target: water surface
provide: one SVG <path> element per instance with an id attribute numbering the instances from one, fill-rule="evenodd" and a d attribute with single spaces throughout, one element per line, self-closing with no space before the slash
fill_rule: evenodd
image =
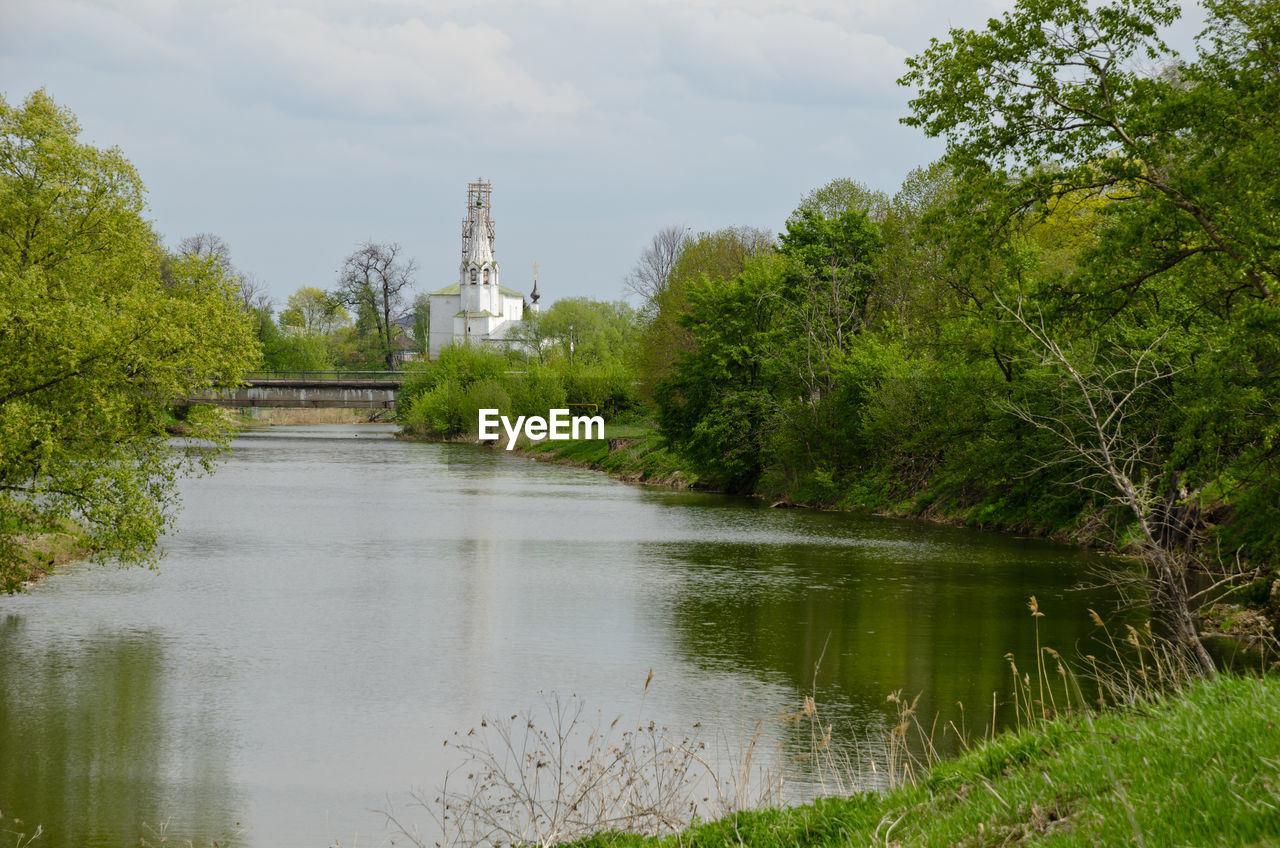
<path id="1" fill-rule="evenodd" d="M 373 425 L 258 429 L 237 438 L 231 458 L 213 475 L 183 482 L 184 509 L 159 571 L 75 566 L 0 604 L 0 829 L 45 828 L 40 845 L 131 845 L 168 819 L 170 836 L 202 842 L 234 832 L 249 846 L 378 845 L 388 836 L 378 811 L 413 787 L 432 787 L 453 760 L 441 741 L 481 717 L 537 707 L 544 693 L 575 694 L 606 715 L 639 713 L 679 729 L 701 721 L 708 736 L 745 739 L 762 718 L 769 743 L 798 744 L 774 719 L 814 691 L 825 712 L 849 732 L 875 732 L 889 721 L 888 692 L 920 693 L 920 714 L 954 719 L 962 701 L 970 724 L 988 722 L 995 691 L 1000 721 L 1009 720 L 1006 651 L 1032 660 L 1035 630 L 1025 602 L 1034 592 L 1042 605 L 1041 640 L 1067 650 L 1091 633 L 1085 609 L 1107 605 L 1109 598 L 1070 591 L 1094 555 L 1042 542 L 918 523 L 812 511 L 770 509 L 756 501 L 624 485 L 600 475 L 468 446 L 393 441 L 390 427 Z"/>

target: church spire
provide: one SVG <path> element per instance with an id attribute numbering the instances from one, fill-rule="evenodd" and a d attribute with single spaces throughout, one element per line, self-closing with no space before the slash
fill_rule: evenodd
<path id="1" fill-rule="evenodd" d="M 488 216 L 488 210 L 480 206 L 474 210 L 469 248 L 466 263 L 480 267 L 494 262 Z"/>
<path id="2" fill-rule="evenodd" d="M 463 311 L 472 312 L 488 311 L 496 315 L 501 313 L 501 299 L 495 293 L 499 290 L 498 265 L 494 257 L 494 224 L 490 214 L 490 185 L 487 181 L 479 180 L 468 185 L 468 203 L 467 216 L 462 223 L 462 257 L 459 280 L 464 296 L 462 305 Z"/>

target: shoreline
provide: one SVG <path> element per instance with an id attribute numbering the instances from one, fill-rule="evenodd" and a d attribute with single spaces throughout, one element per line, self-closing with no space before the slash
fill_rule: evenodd
<path id="1" fill-rule="evenodd" d="M 22 591 L 55 575 L 61 567 L 88 559 L 95 553 L 95 548 L 87 543 L 80 531 L 67 530 L 62 531 L 18 536 L 18 544 L 23 550 L 26 574 L 20 585 Z"/>
<path id="2" fill-rule="evenodd" d="M 542 462 L 595 471 L 627 484 L 655 486 L 678 491 L 690 490 L 770 500 L 760 493 L 732 493 L 706 484 L 678 464 L 678 460 L 657 443 L 652 433 L 638 436 L 634 433 L 601 439 L 518 443 L 510 452 L 500 442 L 482 443 L 470 436 L 446 440 L 452 443 L 467 443 Z M 1142 555 L 1104 543 L 1096 532 L 1049 530 L 1027 525 L 1009 526 L 971 522 L 965 515 L 946 513 L 931 504 L 922 510 L 902 509 L 870 509 L 853 505 L 805 503 L 784 499 L 769 503 L 770 508 L 791 508 L 867 515 L 900 520 L 921 521 L 936 525 L 994 532 L 1013 537 L 1049 541 L 1140 563 Z M 1204 607 L 1195 614 L 1201 638 L 1232 642 L 1236 648 L 1255 653 L 1280 631 L 1280 579 L 1273 580 L 1269 601 L 1258 603 L 1220 601 Z M 401 431 L 396 438 L 426 442 L 442 440 L 405 435 Z M 1084 529 L 1101 527 L 1097 522 L 1081 521 Z"/>

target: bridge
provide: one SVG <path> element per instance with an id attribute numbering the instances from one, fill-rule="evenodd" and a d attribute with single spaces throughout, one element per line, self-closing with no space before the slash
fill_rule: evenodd
<path id="1" fill-rule="evenodd" d="M 394 409 L 399 388 L 408 375 L 402 372 L 368 371 L 276 371 L 272 372 L 253 372 L 245 376 L 240 386 L 224 389 L 216 388 L 186 399 L 187 405 L 213 405 L 235 408 L 257 407 L 262 408 L 339 408 Z"/>

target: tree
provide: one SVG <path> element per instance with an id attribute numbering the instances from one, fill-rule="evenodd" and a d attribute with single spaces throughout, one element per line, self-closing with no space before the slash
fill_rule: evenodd
<path id="1" fill-rule="evenodd" d="M 258 356 L 247 319 L 237 302 L 235 283 L 215 261 L 190 255 L 167 260 L 157 237 L 144 219 L 144 189 L 136 171 L 117 149 L 102 150 L 80 142 L 76 118 L 40 90 L 14 108 L 0 97 L 0 589 L 15 591 L 25 576 L 26 553 L 20 541 L 79 524 L 99 556 L 133 564 L 155 562 L 159 537 L 170 526 L 176 501 L 174 478 L 184 472 L 206 467 L 230 437 L 219 416 L 193 408 L 187 422 L 195 439 L 173 442 L 165 432 L 167 404 L 218 384 L 233 383 Z"/>
<path id="2" fill-rule="evenodd" d="M 642 252 L 635 266 L 624 279 L 624 289 L 639 296 L 645 304 L 652 303 L 666 289 L 677 260 L 689 237 L 687 228 L 679 225 L 669 225 L 657 231 Z"/>
<path id="3" fill-rule="evenodd" d="M 559 299 L 531 324 L 536 325 L 535 336 L 558 348 L 564 359 L 573 363 L 620 366 L 629 361 L 635 341 L 637 317 L 634 309 L 622 301 L 604 302 L 581 297 Z"/>
<path id="4" fill-rule="evenodd" d="M 413 320 L 413 337 L 420 350 L 425 354 L 429 351 L 430 339 L 430 295 L 424 293 L 415 297 L 412 308 Z"/>
<path id="5" fill-rule="evenodd" d="M 357 310 L 357 327 L 363 329 L 379 359 L 385 362 L 389 370 L 395 370 L 396 364 L 394 341 L 396 319 L 402 314 L 404 307 L 404 290 L 412 286 L 416 263 L 403 255 L 401 245 L 394 243 L 385 244 L 368 241 L 345 259 L 339 274 L 339 293 L 346 303 Z"/>
<path id="6" fill-rule="evenodd" d="M 907 122 L 948 141 L 947 165 L 956 175 L 952 267 L 967 267 L 979 284 L 967 288 L 976 310 L 1005 316 L 1005 327 L 995 327 L 993 351 L 1014 393 L 1039 380 L 1062 401 L 1056 410 L 1016 404 L 1010 410 L 1063 444 L 1075 463 L 1066 484 L 1096 479 L 1095 495 L 1125 506 L 1144 547 L 1150 596 L 1174 625 L 1175 640 L 1204 668 L 1212 668 L 1191 623 L 1194 598 L 1183 585 L 1189 529 L 1170 532 L 1166 515 L 1196 516 L 1209 491 L 1224 501 L 1247 502 L 1254 480 L 1273 493 L 1280 464 L 1275 449 L 1280 321 L 1280 217 L 1275 214 L 1280 136 L 1274 117 L 1280 93 L 1275 57 L 1280 46 L 1280 4 L 1274 0 L 1210 0 L 1195 60 L 1177 58 L 1158 35 L 1179 13 L 1167 0 L 1119 0 L 1101 5 L 1075 0 L 1023 0 L 979 32 L 956 30 L 912 61 L 902 82 L 920 87 Z"/>
<path id="7" fill-rule="evenodd" d="M 807 333 L 825 336 L 823 342 L 836 349 L 844 348 L 846 338 L 859 331 L 866 321 L 867 305 L 875 280 L 874 259 L 882 245 L 878 231 L 862 210 L 849 209 L 828 218 L 814 209 L 801 207 L 788 221 L 785 232 L 779 236 L 779 251 L 794 260 L 801 269 L 808 292 L 793 298 L 797 305 L 802 303 L 810 317 L 804 320 Z"/>
<path id="8" fill-rule="evenodd" d="M 694 345 L 688 330 L 681 325 L 679 317 L 689 311 L 687 288 L 705 276 L 717 279 L 729 279 L 741 272 L 751 259 L 773 249 L 773 236 L 767 231 L 750 227 L 736 227 L 700 234 L 684 241 L 674 264 L 669 271 L 666 285 L 640 309 L 645 321 L 637 345 L 638 369 L 642 390 L 650 396 L 658 384 L 669 375 L 680 354 L 689 352 Z"/>
<path id="9" fill-rule="evenodd" d="M 689 309 L 678 318 L 695 342 L 691 350 L 681 353 L 669 376 L 656 388 L 660 431 L 707 479 L 718 482 L 731 491 L 751 491 L 763 468 L 767 421 L 776 406 L 767 378 L 766 365 L 772 340 L 773 314 L 768 308 L 771 283 L 777 278 L 777 266 L 786 261 L 767 253 L 748 262 L 745 271 L 728 279 L 703 275 L 688 288 Z"/>
<path id="10" fill-rule="evenodd" d="M 244 309 L 248 311 L 265 306 L 268 300 L 263 283 L 255 274 L 243 272 L 237 268 L 231 259 L 231 249 L 225 240 L 213 233 L 202 232 L 185 238 L 179 243 L 178 252 L 179 256 L 192 257 L 213 262 L 224 276 L 233 282 L 237 290 Z"/>
<path id="11" fill-rule="evenodd" d="M 311 286 L 302 286 L 289 297 L 279 319 L 281 325 L 308 337 L 325 336 L 350 323 L 350 317 L 339 298 L 319 288 Z"/>
<path id="12" fill-rule="evenodd" d="M 1190 607 L 1192 593 L 1188 586 L 1188 567 L 1193 559 L 1184 543 L 1191 530 L 1183 519 L 1195 513 L 1184 504 L 1187 493 L 1176 477 L 1171 481 L 1162 474 L 1158 432 L 1152 432 L 1152 416 L 1142 414 L 1142 405 L 1170 402 L 1166 387 L 1177 370 L 1160 349 L 1166 337 L 1160 336 L 1144 349 L 1134 352 L 1120 350 L 1118 359 L 1104 354 L 1095 343 L 1082 342 L 1077 349 L 1059 344 L 1042 321 L 1027 315 L 1020 303 L 1007 303 L 997 295 L 998 307 L 1034 340 L 1042 370 L 1038 394 L 1054 399 L 1052 404 L 1006 401 L 1005 409 L 1053 437 L 1061 450 L 1046 459 L 1046 464 L 1063 464 L 1071 468 L 1076 484 L 1119 506 L 1132 517 L 1141 535 L 1139 545 L 1148 568 L 1153 612 L 1170 628 L 1175 643 L 1185 648 L 1202 671 L 1213 672 L 1215 665 L 1201 642 Z M 1109 575 L 1111 580 L 1124 581 L 1123 573 Z"/>
<path id="13" fill-rule="evenodd" d="M 1188 263 L 1200 268 L 1232 267 L 1232 273 L 1218 274 L 1206 293 L 1226 309 L 1240 294 L 1274 302 L 1280 277 L 1280 224 L 1269 201 L 1270 164 L 1280 152 L 1280 134 L 1271 118 L 1280 89 L 1273 56 L 1280 42 L 1280 4 L 1274 1 L 1216 0 L 1206 3 L 1210 25 L 1200 39 L 1200 62 L 1182 64 L 1157 34 L 1178 17 L 1178 8 L 1167 0 L 1121 0 L 1094 7 L 1082 0 L 1024 0 L 982 32 L 952 30 L 950 42 L 938 43 L 907 63 L 911 70 L 900 82 L 920 87 L 906 123 L 948 140 L 948 160 L 964 183 L 983 187 L 987 221 L 1001 225 L 1017 220 L 1017 211 L 1043 209 L 1049 200 L 1074 195 L 1103 195 L 1111 202 L 1116 238 L 1099 245 L 1092 268 L 1109 291 L 1127 300 L 1149 280 Z M 1137 70 L 1137 62 L 1164 63 L 1167 73 L 1150 77 Z"/>
<path id="14" fill-rule="evenodd" d="M 870 188 L 857 180 L 846 178 L 837 178 L 823 186 L 815 189 L 805 196 L 792 216 L 793 219 L 805 212 L 814 212 L 826 218 L 835 218 L 846 212 L 857 210 L 865 214 L 874 221 L 881 221 L 889 208 L 890 200 L 884 193 Z"/>

